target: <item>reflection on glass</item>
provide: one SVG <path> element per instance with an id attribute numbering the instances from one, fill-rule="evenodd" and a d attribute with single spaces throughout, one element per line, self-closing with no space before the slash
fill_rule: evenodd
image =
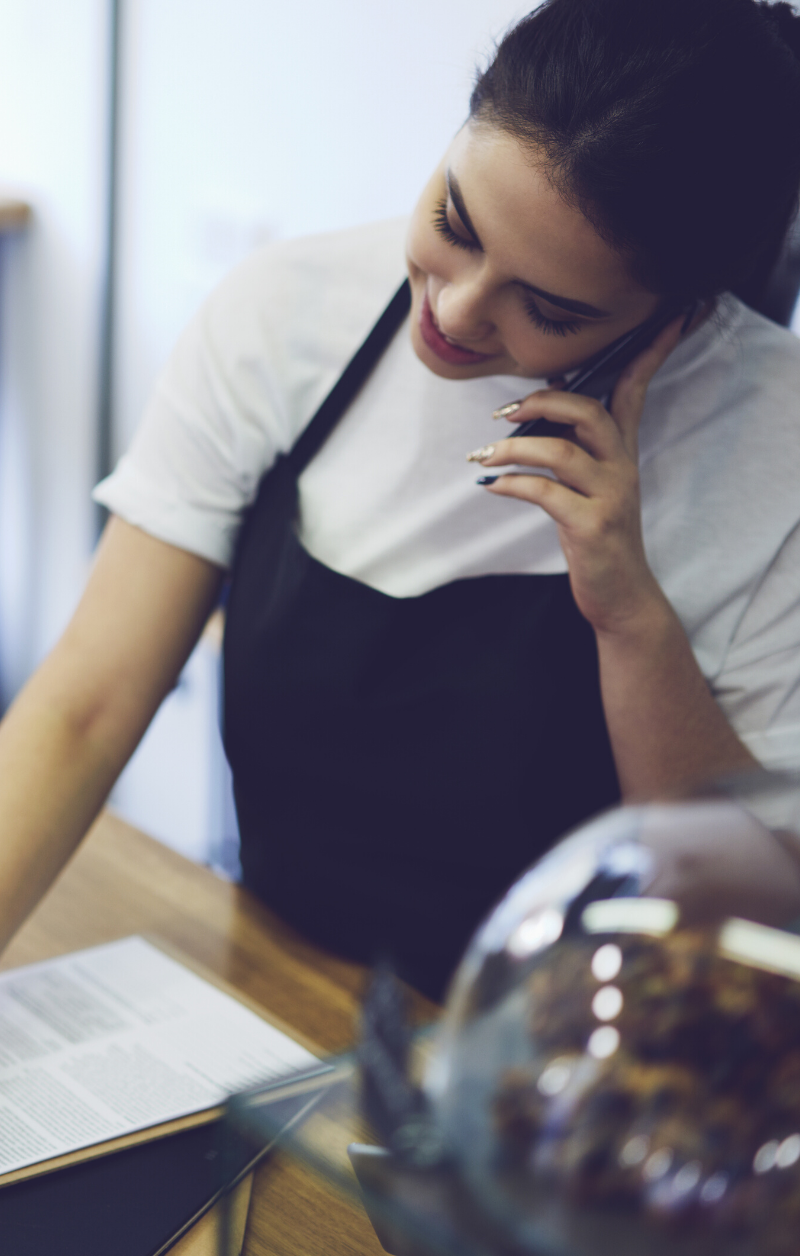
<path id="1" fill-rule="evenodd" d="M 592 973 L 598 981 L 612 981 L 618 974 L 622 965 L 622 952 L 616 944 L 608 943 L 600 947 L 593 956 L 591 964 Z"/>
<path id="2" fill-rule="evenodd" d="M 725 922 L 718 933 L 717 951 L 726 958 L 759 968 L 767 972 L 777 973 L 800 979 L 800 938 L 776 929 L 739 919 L 732 919 Z"/>
<path id="3" fill-rule="evenodd" d="M 622 933 L 647 934 L 658 937 L 669 933 L 675 926 L 679 917 L 679 908 L 674 901 L 650 898 L 614 898 L 594 902 L 585 908 L 580 922 L 587 933 Z"/>
<path id="4" fill-rule="evenodd" d="M 543 949 L 558 940 L 563 929 L 564 919 L 560 912 L 552 908 L 545 908 L 519 924 L 509 939 L 507 946 L 510 953 L 516 958 L 523 959 Z"/>
<path id="5" fill-rule="evenodd" d="M 615 1019 L 622 1010 L 624 999 L 621 991 L 616 986 L 604 986 L 595 994 L 591 1005 L 593 1014 L 600 1020 L 607 1021 Z"/>

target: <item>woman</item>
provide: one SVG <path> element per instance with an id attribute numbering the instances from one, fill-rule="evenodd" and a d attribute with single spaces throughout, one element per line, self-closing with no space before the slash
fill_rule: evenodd
<path id="1" fill-rule="evenodd" d="M 763 763 L 800 763 L 798 626 L 800 344 L 723 292 L 756 286 L 775 261 L 798 198 L 799 21 L 788 7 L 738 0 L 550 0 L 509 34 L 473 93 L 470 115 L 423 194 L 405 238 L 412 309 L 400 289 L 402 225 L 392 224 L 277 247 L 244 264 L 209 302 L 178 345 L 131 452 L 97 494 L 114 513 L 83 600 L 63 639 L 18 700 L 0 733 L 3 922 L 10 935 L 83 834 L 192 647 L 232 563 L 226 647 L 226 745 L 234 772 L 245 881 L 289 921 L 329 947 L 363 960 L 387 950 L 414 984 L 437 996 L 473 927 L 510 880 L 567 828 L 620 797 L 646 796 L 689 779 Z M 608 408 L 560 388 L 559 379 L 669 302 L 685 310 L 622 375 Z M 538 416 L 569 426 L 573 438 L 492 436 L 490 411 L 514 422 Z M 490 471 L 474 487 L 474 462 Z"/>

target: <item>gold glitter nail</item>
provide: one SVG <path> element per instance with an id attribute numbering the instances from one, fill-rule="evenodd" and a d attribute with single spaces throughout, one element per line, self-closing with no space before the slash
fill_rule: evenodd
<path id="1" fill-rule="evenodd" d="M 480 462 L 482 463 L 491 459 L 495 451 L 495 445 L 491 444 L 474 450 L 467 455 L 467 462 Z"/>
<path id="2" fill-rule="evenodd" d="M 522 401 L 514 401 L 501 407 L 493 412 L 492 419 L 501 419 L 510 417 L 516 413 L 522 405 Z"/>

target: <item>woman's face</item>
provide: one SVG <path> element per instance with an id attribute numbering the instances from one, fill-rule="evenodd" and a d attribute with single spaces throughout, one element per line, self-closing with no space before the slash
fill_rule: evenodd
<path id="1" fill-rule="evenodd" d="M 470 123 L 459 132 L 422 195 L 412 218 L 407 241 L 407 259 L 412 292 L 411 335 L 416 354 L 436 375 L 456 379 L 502 374 L 533 378 L 550 378 L 577 366 L 654 312 L 660 299 L 640 286 L 630 275 L 622 258 L 605 242 L 578 209 L 569 206 L 551 184 L 544 161 L 537 164 L 515 139 L 487 123 Z"/>

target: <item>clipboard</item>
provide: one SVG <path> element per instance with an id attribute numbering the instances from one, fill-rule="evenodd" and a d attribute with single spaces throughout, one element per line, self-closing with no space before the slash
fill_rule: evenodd
<path id="1" fill-rule="evenodd" d="M 146 1127 L 118 1137 L 89 1145 L 63 1155 L 50 1158 L 0 1175 L 0 1199 L 4 1189 L 12 1184 L 66 1169 L 82 1163 L 209 1125 L 220 1120 L 225 1112 L 222 1104 L 166 1122 Z M 292 1039 L 320 1059 L 320 1072 L 326 1071 L 327 1066 L 322 1062 L 323 1051 L 318 1045 L 267 1011 L 255 1001 L 174 947 L 151 935 L 142 934 L 143 939 L 164 954 L 247 1008 L 261 1019 Z"/>
<path id="2" fill-rule="evenodd" d="M 254 1169 L 287 1129 L 300 1122 L 314 1106 L 321 1092 L 313 1084 L 318 1072 L 321 1080 L 332 1070 L 321 1058 L 320 1048 L 223 980 L 157 938 L 144 935 L 146 941 L 298 1043 L 320 1060 L 305 1071 L 306 1084 L 297 1095 L 282 1096 L 275 1104 L 276 1119 L 270 1134 L 222 1130 L 220 1105 L 24 1167 L 0 1177 L 0 1228 L 3 1256 L 106 1256 L 162 1256 L 170 1250 L 177 1256 L 217 1256 L 221 1235 L 225 1233 L 228 1252 L 239 1254 L 243 1242 Z"/>

